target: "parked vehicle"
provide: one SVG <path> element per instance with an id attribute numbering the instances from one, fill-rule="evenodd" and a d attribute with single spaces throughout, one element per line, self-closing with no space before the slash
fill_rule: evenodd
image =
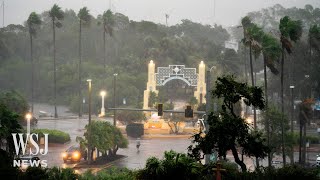
<path id="1" fill-rule="evenodd" d="M 317 155 L 316 162 L 316 166 L 319 167 L 320 167 L 320 155 Z"/>
<path id="2" fill-rule="evenodd" d="M 83 157 L 86 161 L 87 158 L 87 154 L 86 151 L 80 150 L 82 149 L 78 146 L 72 146 L 68 148 L 62 155 L 64 163 L 66 163 L 68 161 L 75 162 L 79 162 Z"/>

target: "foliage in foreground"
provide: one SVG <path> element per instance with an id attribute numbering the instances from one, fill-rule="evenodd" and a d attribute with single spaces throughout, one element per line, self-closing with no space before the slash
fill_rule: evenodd
<path id="1" fill-rule="evenodd" d="M 236 106 L 242 99 L 247 106 L 252 106 L 260 109 L 264 109 L 264 103 L 262 89 L 258 87 L 254 86 L 253 87 L 249 86 L 245 83 L 241 83 L 236 81 L 233 76 L 224 76 L 217 79 L 215 88 L 212 92 L 213 97 L 219 98 L 223 100 L 223 103 L 219 112 L 209 114 L 208 118 L 209 130 L 205 135 L 201 132 L 198 133 L 193 136 L 193 141 L 197 144 L 189 146 L 189 155 L 198 160 L 202 159 L 201 154 L 211 154 L 214 150 L 218 152 L 219 157 L 226 157 L 227 151 L 231 150 L 234 157 L 235 161 L 241 168 L 244 172 L 247 170 L 243 158 L 240 159 L 237 148 L 241 147 L 241 156 L 245 155 L 250 157 L 263 158 L 266 156 L 269 149 L 265 144 L 265 140 L 260 132 L 256 131 L 251 131 L 248 124 L 245 121 L 236 111 Z"/>

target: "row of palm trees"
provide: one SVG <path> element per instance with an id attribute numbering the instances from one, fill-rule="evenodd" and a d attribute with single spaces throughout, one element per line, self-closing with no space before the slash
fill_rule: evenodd
<path id="1" fill-rule="evenodd" d="M 52 8 L 49 11 L 49 16 L 51 20 L 52 24 L 53 38 L 53 67 L 54 75 L 53 79 L 54 83 L 54 117 L 58 118 L 56 98 L 56 48 L 55 44 L 56 38 L 56 33 L 55 35 L 56 28 L 62 28 L 62 21 L 64 18 L 64 13 L 58 5 L 54 4 Z M 79 56 L 78 73 L 79 77 L 78 82 L 79 109 L 79 117 L 83 116 L 82 115 L 81 104 L 81 86 L 82 78 L 81 74 L 82 74 L 81 68 L 82 58 L 82 30 L 83 26 L 89 26 L 91 21 L 91 16 L 87 7 L 84 7 L 79 10 L 78 14 L 79 22 Z M 27 25 L 29 30 L 30 42 L 31 68 L 32 66 L 31 73 L 31 111 L 33 114 L 34 100 L 34 72 L 33 49 L 33 40 L 35 37 L 38 29 L 41 24 L 41 18 L 37 13 L 33 12 L 29 16 L 27 21 Z M 98 25 L 102 25 L 103 31 L 103 38 L 104 60 L 104 67 L 106 67 L 106 34 L 112 36 L 114 22 L 112 10 L 106 10 L 103 14 L 98 16 Z"/>
<path id="2" fill-rule="evenodd" d="M 275 66 L 275 62 L 280 59 L 280 79 L 281 87 L 280 85 L 281 109 L 281 113 L 284 114 L 284 86 L 283 88 L 284 80 L 284 62 L 287 54 L 292 54 L 293 44 L 294 43 L 301 39 L 302 33 L 302 22 L 298 20 L 293 20 L 289 17 L 285 15 L 280 21 L 278 37 L 278 40 L 275 35 L 263 32 L 262 28 L 258 27 L 256 24 L 252 23 L 249 17 L 244 17 L 242 20 L 242 26 L 244 30 L 244 37 L 243 42 L 246 47 L 249 47 L 250 64 L 252 85 L 254 85 L 252 59 L 253 54 L 255 58 L 262 54 L 264 63 L 264 74 L 265 94 L 266 106 L 268 112 L 268 93 L 267 72 L 266 68 L 268 67 L 273 74 L 277 75 L 279 71 Z M 312 52 L 311 47 L 318 48 L 319 43 L 317 43 L 320 38 L 320 27 L 316 25 L 312 25 L 309 30 L 310 58 Z M 281 141 L 283 160 L 284 165 L 286 164 L 285 145 L 284 138 L 285 134 L 283 121 L 284 122 L 283 116 L 281 116 Z M 267 115 L 266 120 L 266 124 L 267 142 L 270 146 L 270 137 L 269 120 Z M 271 164 L 271 156 L 269 153 L 268 157 L 269 165 Z M 256 122 L 256 116 L 254 109 L 254 122 Z M 291 131 L 293 131 L 292 127 L 291 125 Z"/>

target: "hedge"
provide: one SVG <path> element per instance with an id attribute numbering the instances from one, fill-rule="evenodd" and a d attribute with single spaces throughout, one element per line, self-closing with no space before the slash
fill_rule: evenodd
<path id="1" fill-rule="evenodd" d="M 127 135 L 134 138 L 138 138 L 142 136 L 143 134 L 144 136 L 144 125 L 139 123 L 131 123 L 133 124 L 128 124 L 126 127 L 126 131 Z"/>
<path id="2" fill-rule="evenodd" d="M 70 141 L 70 136 L 69 134 L 58 130 L 44 129 L 36 129 L 32 131 L 32 133 L 41 134 L 49 134 L 48 137 L 49 144 L 50 143 L 60 143 L 62 144 L 67 142 Z"/>

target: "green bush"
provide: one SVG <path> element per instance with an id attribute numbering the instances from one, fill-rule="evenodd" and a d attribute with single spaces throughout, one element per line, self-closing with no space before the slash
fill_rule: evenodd
<path id="1" fill-rule="evenodd" d="M 127 135 L 134 138 L 138 138 L 142 136 L 143 134 L 144 136 L 144 125 L 139 123 L 131 123 L 133 124 L 128 124 L 126 127 L 126 131 Z"/>
<path id="2" fill-rule="evenodd" d="M 79 179 L 80 180 L 85 180 L 98 179 L 123 180 L 132 180 L 136 179 L 133 171 L 123 168 L 125 169 L 122 169 L 113 167 L 111 168 L 107 168 L 100 171 L 95 175 L 90 171 L 86 171 L 84 174 L 83 173 Z"/>
<path id="3" fill-rule="evenodd" d="M 48 137 L 49 144 L 50 143 L 65 143 L 69 141 L 70 141 L 70 136 L 69 134 L 58 130 L 44 129 L 36 129 L 32 131 L 32 133 L 41 134 L 49 134 Z"/>

